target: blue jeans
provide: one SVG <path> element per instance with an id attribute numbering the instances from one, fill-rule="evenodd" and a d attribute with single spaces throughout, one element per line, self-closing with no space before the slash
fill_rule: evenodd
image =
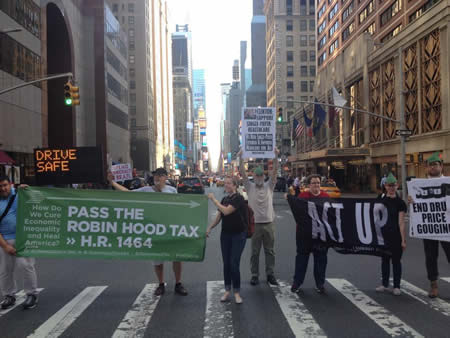
<path id="1" fill-rule="evenodd" d="M 327 249 L 319 251 L 313 251 L 314 263 L 314 275 L 316 286 L 319 288 L 324 286 L 325 282 L 325 278 L 327 263 Z M 299 244 L 297 244 L 297 255 L 295 261 L 295 267 L 294 284 L 297 286 L 301 286 L 304 281 L 308 265 L 309 260 L 310 252 L 307 253 L 301 252 Z"/>
<path id="2" fill-rule="evenodd" d="M 240 264 L 241 256 L 245 246 L 247 237 L 247 232 L 237 233 L 228 233 L 222 232 L 220 237 L 222 254 L 223 260 L 224 282 L 225 286 L 225 290 L 230 291 L 232 285 L 235 292 L 239 292 L 240 288 Z"/>

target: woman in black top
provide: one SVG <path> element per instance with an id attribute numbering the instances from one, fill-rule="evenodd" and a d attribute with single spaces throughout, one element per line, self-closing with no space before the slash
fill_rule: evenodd
<path id="1" fill-rule="evenodd" d="M 394 287 L 393 292 L 394 295 L 401 295 L 400 286 L 401 276 L 402 272 L 401 259 L 403 251 L 406 249 L 405 228 L 405 214 L 407 210 L 406 204 L 397 194 L 397 179 L 391 174 L 388 175 L 384 185 L 386 192 L 377 197 L 387 206 L 390 218 L 394 222 L 388 227 L 384 227 L 382 230 L 386 245 L 392 253 L 391 257 L 386 256 L 382 258 L 382 285 L 376 288 L 376 291 L 381 292 L 388 291 L 390 270 L 390 261 L 392 258 Z"/>
<path id="2" fill-rule="evenodd" d="M 224 182 L 224 189 L 227 194 L 220 203 L 211 192 L 208 196 L 217 207 L 218 212 L 214 221 L 207 229 L 207 236 L 216 225 L 222 220 L 222 230 L 220 239 L 223 261 L 224 276 L 225 292 L 221 300 L 223 302 L 227 301 L 230 294 L 231 288 L 233 286 L 235 301 L 238 305 L 242 303 L 242 299 L 240 295 L 240 259 L 245 246 L 247 235 L 247 225 L 245 222 L 247 215 L 247 211 L 244 198 L 237 192 L 237 180 L 231 177 L 227 177 Z"/>

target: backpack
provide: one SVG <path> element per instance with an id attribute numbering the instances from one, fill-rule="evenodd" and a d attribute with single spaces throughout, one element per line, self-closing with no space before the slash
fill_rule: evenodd
<path id="1" fill-rule="evenodd" d="M 247 210 L 247 222 L 245 222 L 247 225 L 247 238 L 251 238 L 253 235 L 255 231 L 255 223 L 254 212 L 250 206 L 249 207 L 248 201 L 245 201 L 245 205 Z"/>

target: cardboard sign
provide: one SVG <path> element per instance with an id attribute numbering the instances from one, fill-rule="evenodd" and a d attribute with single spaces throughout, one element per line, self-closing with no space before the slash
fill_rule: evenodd
<path id="1" fill-rule="evenodd" d="M 75 183 L 98 183 L 102 182 L 104 177 L 102 152 L 100 148 L 96 147 L 73 147 L 71 148 L 55 148 L 35 149 L 34 153 L 35 169 L 36 185 L 43 185 L 70 184 Z"/>
<path id="2" fill-rule="evenodd" d="M 133 178 L 131 164 L 118 164 L 116 165 L 112 165 L 111 168 L 111 172 L 114 176 L 114 180 L 117 181 L 121 181 L 130 180 Z"/>
<path id="3" fill-rule="evenodd" d="M 274 153 L 276 138 L 276 119 L 275 108 L 267 107 L 269 108 L 243 108 L 242 113 L 242 140 L 243 158 L 274 158 L 276 153 Z"/>

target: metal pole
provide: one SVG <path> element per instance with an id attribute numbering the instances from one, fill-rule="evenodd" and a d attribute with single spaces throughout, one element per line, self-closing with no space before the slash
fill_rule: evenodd
<path id="1" fill-rule="evenodd" d="M 402 47 L 399 47 L 398 53 L 400 76 L 400 127 L 402 130 L 406 130 L 405 121 L 404 97 L 403 80 L 404 76 L 403 72 L 402 55 Z M 406 135 L 401 135 L 401 164 L 402 198 L 405 202 L 407 200 L 406 181 Z"/>
<path id="2" fill-rule="evenodd" d="M 14 86 L 6 89 L 0 90 L 0 95 L 1 95 L 14 90 L 37 83 L 50 80 L 64 77 L 68 77 L 72 78 L 73 76 L 73 74 L 69 72 L 70 73 L 59 74 L 50 76 L 36 80 L 35 80 L 28 82 L 23 83 L 19 85 Z"/>
<path id="3" fill-rule="evenodd" d="M 0 30 L 0 34 L 7 34 L 11 33 L 18 32 L 22 31 L 22 28 L 10 28 L 8 29 Z"/>

